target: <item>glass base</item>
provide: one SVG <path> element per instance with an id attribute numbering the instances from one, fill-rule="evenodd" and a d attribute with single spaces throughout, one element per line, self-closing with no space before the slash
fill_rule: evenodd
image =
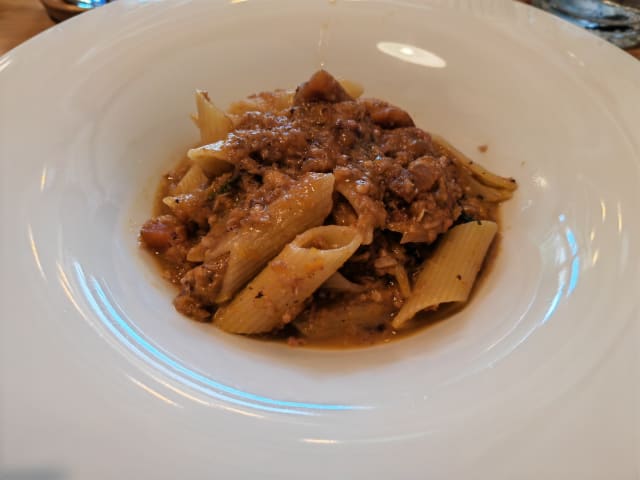
<path id="1" fill-rule="evenodd" d="M 640 9 L 624 5 L 608 0 L 533 0 L 532 4 L 542 9 L 550 12 L 579 26 L 588 30 L 597 35 L 622 48 L 630 48 L 640 44 Z"/>
<path id="2" fill-rule="evenodd" d="M 93 8 L 99 6 L 105 5 L 110 0 L 63 0 L 67 3 L 71 4 L 80 8 L 88 9 Z"/>

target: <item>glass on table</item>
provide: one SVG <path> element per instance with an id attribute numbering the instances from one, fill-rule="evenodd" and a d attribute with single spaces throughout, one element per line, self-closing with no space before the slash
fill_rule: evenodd
<path id="1" fill-rule="evenodd" d="M 82 8 L 87 8 L 87 9 L 95 7 L 104 5 L 111 0 L 64 0 L 65 2 L 76 6 Z"/>
<path id="2" fill-rule="evenodd" d="M 640 0 L 532 0 L 533 5 L 553 13 L 596 34 L 622 48 L 630 48 L 640 43 Z"/>
<path id="3" fill-rule="evenodd" d="M 56 22 L 60 22 L 78 14 L 114 1 L 115 0 L 40 0 L 52 20 Z"/>

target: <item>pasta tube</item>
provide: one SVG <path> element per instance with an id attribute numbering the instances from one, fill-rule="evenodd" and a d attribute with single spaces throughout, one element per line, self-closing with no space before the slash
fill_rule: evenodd
<path id="1" fill-rule="evenodd" d="M 353 185 L 349 183 L 338 183 L 336 187 L 336 191 L 343 195 L 355 211 L 358 218 L 356 226 L 363 236 L 363 244 L 368 245 L 372 243 L 375 229 L 376 228 L 385 226 L 386 212 L 383 203 L 366 195 L 362 195 L 357 193 Z"/>
<path id="2" fill-rule="evenodd" d="M 354 293 L 359 293 L 365 291 L 367 287 L 350 281 L 337 271 L 336 273 L 331 276 L 327 280 L 322 286 L 323 289 L 345 292 Z"/>
<path id="3" fill-rule="evenodd" d="M 436 144 L 451 154 L 452 158 L 458 166 L 467 170 L 472 174 L 477 177 L 480 182 L 489 187 L 506 190 L 513 193 L 517 188 L 517 184 L 514 179 L 500 176 L 489 171 L 479 164 L 474 162 L 463 153 L 457 149 L 441 136 L 433 134 L 432 137 Z"/>
<path id="4" fill-rule="evenodd" d="M 273 92 L 263 92 L 240 101 L 232 103 L 229 107 L 227 111 L 232 116 L 238 116 L 252 111 L 267 112 L 279 112 L 291 107 L 294 94 L 294 90 L 277 90 Z"/>
<path id="5" fill-rule="evenodd" d="M 234 102 L 230 105 L 227 111 L 232 117 L 241 115 L 251 111 L 268 112 L 280 112 L 291 107 L 295 91 L 293 90 L 276 90 L 272 92 L 263 92 L 240 101 Z M 364 90 L 361 84 L 347 79 L 340 79 L 339 82 L 348 95 L 355 99 L 361 96 Z"/>
<path id="6" fill-rule="evenodd" d="M 306 312 L 302 314 L 295 320 L 294 325 L 299 332 L 303 335 L 305 339 L 314 341 L 341 338 L 345 339 L 349 337 L 358 338 L 363 332 L 374 330 L 380 325 L 386 325 L 395 310 L 393 303 L 385 301 L 377 303 L 371 301 L 370 302 L 343 302 L 321 307 L 315 310 L 311 318 L 304 318 Z"/>
<path id="7" fill-rule="evenodd" d="M 479 222 L 474 221 L 456 226 L 443 235 L 441 242 L 431 257 L 425 261 L 418 275 L 411 295 L 404 304 L 393 320 L 391 325 L 395 329 L 400 329 L 419 311 L 427 309 L 436 309 L 441 303 L 456 302 L 463 302 L 467 300 L 490 245 L 497 231 L 497 226 L 494 222 L 486 221 Z"/>
<path id="8" fill-rule="evenodd" d="M 336 272 L 361 244 L 361 236 L 355 228 L 331 225 L 313 228 L 300 235 L 283 249 L 281 253 L 234 298 L 230 304 L 219 309 L 214 318 L 214 323 L 223 330 L 235 333 L 251 334 L 267 332 L 288 323 L 296 317 L 304 307 L 304 301 L 332 275 Z"/>
<path id="9" fill-rule="evenodd" d="M 224 150 L 225 142 L 221 140 L 216 142 L 199 147 L 190 149 L 187 153 L 188 158 L 196 165 L 197 165 L 210 177 L 215 177 L 232 169 L 234 165 L 227 160 L 227 155 Z"/>
<path id="10" fill-rule="evenodd" d="M 461 177 L 465 178 L 469 189 L 468 193 L 472 196 L 476 197 L 479 195 L 484 201 L 498 203 L 508 200 L 513 196 L 513 192 L 509 190 L 492 187 L 490 187 L 480 181 L 468 171 L 461 168 L 460 173 Z"/>
<path id="11" fill-rule="evenodd" d="M 177 185 L 173 193 L 175 195 L 179 195 L 188 193 L 198 189 L 207 183 L 208 179 L 201 168 L 198 165 L 194 164 L 189 169 Z"/>
<path id="12" fill-rule="evenodd" d="M 266 263 L 278 254 L 286 244 L 290 242 L 299 234 L 312 227 L 321 225 L 330 212 L 333 204 L 332 197 L 334 178 L 333 174 L 307 174 L 289 189 L 286 194 L 269 205 L 267 214 L 262 222 L 245 224 L 237 231 L 229 233 L 213 251 L 207 255 L 210 259 L 230 251 L 229 262 L 220 293 L 216 300 L 217 304 L 228 301 L 244 284 L 263 268 Z"/>
<path id="13" fill-rule="evenodd" d="M 207 92 L 203 90 L 196 90 L 195 99 L 196 100 L 197 114 L 193 119 L 200 131 L 201 139 L 201 144 L 209 144 L 224 139 L 232 129 L 232 121 L 226 116 L 224 112 L 215 106 L 210 100 Z"/>
<path id="14" fill-rule="evenodd" d="M 354 99 L 358 98 L 363 94 L 364 90 L 362 85 L 354 81 L 347 79 L 339 79 L 338 81 L 347 94 Z"/>

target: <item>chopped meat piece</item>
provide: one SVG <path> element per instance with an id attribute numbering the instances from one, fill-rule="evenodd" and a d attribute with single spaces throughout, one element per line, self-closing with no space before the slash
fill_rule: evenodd
<path id="1" fill-rule="evenodd" d="M 412 174 L 412 178 L 414 183 L 419 190 L 425 192 L 431 190 L 443 173 L 440 166 L 433 157 L 424 156 L 426 157 L 421 157 L 411 162 L 408 167 L 409 172 Z"/>
<path id="2" fill-rule="evenodd" d="M 364 103 L 371 118 L 374 123 L 386 129 L 393 129 L 401 127 L 414 127 L 414 122 L 407 112 L 399 108 L 381 100 L 375 99 L 365 99 Z"/>
<path id="3" fill-rule="evenodd" d="M 349 100 L 353 100 L 346 92 L 337 80 L 326 71 L 320 70 L 313 75 L 310 79 L 299 87 L 294 97 L 294 105 L 313 102 L 324 102 L 335 103 Z"/>
<path id="4" fill-rule="evenodd" d="M 418 191 L 410 173 L 404 169 L 400 169 L 397 175 L 390 180 L 389 185 L 389 189 L 409 204 L 416 196 Z"/>
<path id="5" fill-rule="evenodd" d="M 142 242 L 150 249 L 157 252 L 163 252 L 173 245 L 186 241 L 186 229 L 173 215 L 163 215 L 148 221 L 142 226 L 140 233 Z"/>

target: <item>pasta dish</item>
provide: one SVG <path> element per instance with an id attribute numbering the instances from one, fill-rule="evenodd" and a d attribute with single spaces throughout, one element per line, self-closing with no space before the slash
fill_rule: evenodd
<path id="1" fill-rule="evenodd" d="M 293 344 L 332 342 L 345 345 L 364 344 L 390 339 L 397 333 L 421 323 L 419 312 L 436 310 L 440 305 L 466 303 L 497 230 L 497 206 L 512 196 L 516 180 L 495 175 L 463 155 L 444 140 L 416 127 L 408 112 L 381 100 L 361 97 L 362 88 L 353 82 L 339 81 L 322 69 L 295 90 L 279 90 L 252 95 L 223 111 L 213 104 L 206 91 L 196 91 L 197 114 L 193 118 L 200 132 L 200 144 L 162 180 L 158 213 L 141 227 L 141 244 L 159 258 L 165 276 L 180 287 L 174 308 L 195 320 L 210 322 L 227 332 L 284 338 Z"/>

